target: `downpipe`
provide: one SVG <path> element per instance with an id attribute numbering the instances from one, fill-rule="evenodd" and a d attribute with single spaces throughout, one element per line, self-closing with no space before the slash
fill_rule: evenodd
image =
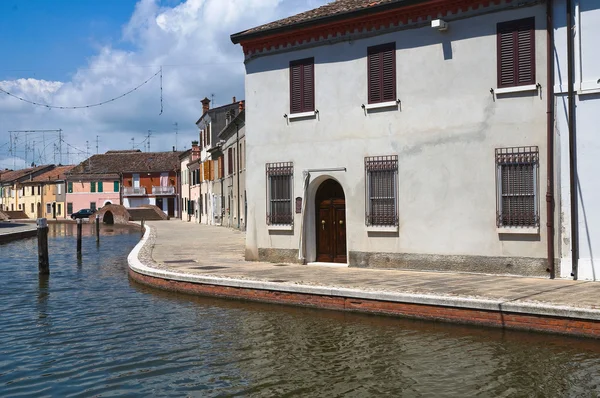
<path id="1" fill-rule="evenodd" d="M 548 266 L 547 271 L 551 279 L 555 278 L 554 218 L 555 214 L 554 209 L 554 72 L 553 49 L 554 42 L 553 21 L 553 0 L 546 0 L 547 8 L 546 12 L 547 22 L 547 81 L 546 86 L 547 92 L 546 96 L 547 104 L 547 178 L 546 205 L 547 243 L 547 256 Z"/>

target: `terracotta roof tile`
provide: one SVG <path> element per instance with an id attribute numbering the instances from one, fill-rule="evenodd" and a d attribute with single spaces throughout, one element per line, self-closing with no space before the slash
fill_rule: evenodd
<path id="1" fill-rule="evenodd" d="M 165 172 L 178 169 L 180 164 L 179 159 L 179 155 L 183 152 L 155 152 L 109 151 L 106 153 L 92 156 L 70 170 L 68 176 L 79 175 L 106 175 L 111 176 L 119 173 L 128 172 Z"/>
<path id="2" fill-rule="evenodd" d="M 48 168 L 53 167 L 53 165 L 44 165 L 40 166 L 13 171 L 9 171 L 1 174 L 0 182 L 9 182 L 14 181 L 29 175 L 34 174 Z"/>
<path id="3" fill-rule="evenodd" d="M 33 178 L 32 182 L 44 182 L 60 180 L 64 180 L 66 175 L 64 175 L 76 166 L 72 165 L 68 165 L 66 166 L 58 166 L 51 170 L 44 172 Z"/>
<path id="4" fill-rule="evenodd" d="M 354 12 L 381 5 L 395 3 L 401 3 L 407 0 L 336 0 L 320 7 L 292 16 L 249 29 L 233 35 L 234 36 L 240 36 L 264 32 L 274 29 L 291 26 L 320 19 Z"/>

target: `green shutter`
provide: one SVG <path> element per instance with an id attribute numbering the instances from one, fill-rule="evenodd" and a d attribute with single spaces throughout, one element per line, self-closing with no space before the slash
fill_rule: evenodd
<path id="1" fill-rule="evenodd" d="M 100 181 L 98 183 L 98 192 L 101 192 L 99 193 L 103 192 L 103 183 L 104 182 Z"/>
<path id="2" fill-rule="evenodd" d="M 68 193 L 73 193 L 73 184 L 72 182 L 68 182 Z"/>
<path id="3" fill-rule="evenodd" d="M 114 192 L 118 192 L 120 191 L 119 182 L 120 181 L 114 181 Z"/>
<path id="4" fill-rule="evenodd" d="M 96 191 L 96 182 L 91 182 L 91 191 L 89 192 L 95 193 Z"/>
<path id="5" fill-rule="evenodd" d="M 69 203 L 71 202 L 67 203 L 67 213 L 68 215 L 72 214 L 73 210 L 73 203 Z M 71 184 L 70 182 L 69 184 Z"/>

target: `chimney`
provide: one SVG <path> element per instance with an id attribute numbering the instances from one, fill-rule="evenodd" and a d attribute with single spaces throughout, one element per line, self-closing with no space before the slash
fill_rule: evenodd
<path id="1" fill-rule="evenodd" d="M 237 97 L 233 96 L 232 101 L 232 103 L 236 103 L 236 98 Z"/>
<path id="2" fill-rule="evenodd" d="M 192 162 L 196 160 L 200 157 L 200 152 L 199 143 L 197 140 L 193 140 L 192 143 L 191 160 Z"/>
<path id="3" fill-rule="evenodd" d="M 240 101 L 238 105 L 239 105 L 238 108 L 239 112 L 243 111 L 244 109 L 244 101 Z"/>
<path id="4" fill-rule="evenodd" d="M 211 102 L 206 96 L 202 101 L 201 99 L 203 114 L 205 114 L 210 108 L 210 102 Z"/>

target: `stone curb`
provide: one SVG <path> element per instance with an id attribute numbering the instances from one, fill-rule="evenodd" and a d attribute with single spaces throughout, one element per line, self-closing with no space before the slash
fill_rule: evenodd
<path id="1" fill-rule="evenodd" d="M 592 320 L 600 320 L 600 310 L 570 307 L 531 302 L 491 300 L 487 299 L 420 294 L 388 292 L 384 291 L 366 291 L 348 288 L 319 286 L 230 278 L 175 272 L 162 267 L 152 259 L 152 251 L 156 237 L 156 230 L 152 227 L 146 224 L 144 235 L 128 256 L 128 263 L 131 270 L 142 275 L 164 279 L 201 284 L 231 287 L 316 295 L 401 303 L 418 304 L 433 306 L 459 308 L 507 313 L 513 313 L 553 317 Z"/>

